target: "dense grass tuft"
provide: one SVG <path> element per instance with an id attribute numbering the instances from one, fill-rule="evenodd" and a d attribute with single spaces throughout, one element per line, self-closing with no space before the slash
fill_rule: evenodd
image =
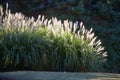
<path id="1" fill-rule="evenodd" d="M 43 70 L 62 71 L 101 71 L 104 69 L 103 66 L 106 60 L 106 52 L 104 52 L 104 47 L 101 46 L 101 41 L 97 39 L 92 31 L 92 29 L 88 30 L 86 30 L 82 22 L 79 25 L 77 22 L 73 24 L 71 21 L 65 20 L 63 23 L 55 18 L 53 18 L 49 20 L 44 18 L 44 16 L 39 16 L 37 20 L 34 20 L 34 18 L 27 18 L 23 15 L 20 13 L 11 14 L 10 11 L 6 11 L 6 16 L 2 19 L 3 14 L 0 15 L 0 65 L 0 69 L 19 69 L 17 70 L 22 69 Z"/>

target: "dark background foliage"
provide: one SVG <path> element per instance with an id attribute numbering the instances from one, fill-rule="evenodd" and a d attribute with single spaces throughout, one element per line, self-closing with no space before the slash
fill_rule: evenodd
<path id="1" fill-rule="evenodd" d="M 95 32 L 99 39 L 101 39 L 105 48 L 108 53 L 108 59 L 107 64 L 106 66 L 109 72 L 120 72 L 120 44 L 119 46 L 120 40 L 120 0 L 1 0 L 1 4 L 4 8 L 5 11 L 6 2 L 7 3 L 9 4 L 9 8 L 13 13 L 17 12 L 21 12 L 27 16 L 32 16 L 36 17 L 40 14 L 45 15 L 46 18 L 56 17 L 61 20 L 69 19 L 70 20 L 74 22 L 75 21 L 83 21 L 87 29 L 93 28 L 94 32 Z"/>

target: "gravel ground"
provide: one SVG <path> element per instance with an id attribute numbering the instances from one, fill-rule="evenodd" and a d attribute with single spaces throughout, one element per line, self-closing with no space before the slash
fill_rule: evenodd
<path id="1" fill-rule="evenodd" d="M 77 73 L 63 72 L 46 72 L 32 71 L 18 71 L 16 72 L 0 72 L 0 80 L 120 80 L 120 74 L 105 73 L 88 73 L 90 72 L 86 73 Z"/>

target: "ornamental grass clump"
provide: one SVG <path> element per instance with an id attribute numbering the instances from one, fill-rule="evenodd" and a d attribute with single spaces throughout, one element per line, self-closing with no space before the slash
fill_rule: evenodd
<path id="1" fill-rule="evenodd" d="M 18 70 L 22 70 L 26 69 L 31 70 L 37 70 L 58 71 L 101 71 L 103 70 L 103 66 L 106 60 L 106 52 L 104 51 L 104 47 L 101 46 L 101 41 L 97 39 L 92 31 L 92 29 L 89 30 L 85 29 L 85 28 L 82 22 L 79 25 L 77 22 L 73 24 L 71 21 L 66 20 L 62 23 L 59 19 L 58 21 L 57 18 L 53 18 L 49 20 L 44 18 L 44 16 L 39 15 L 37 20 L 34 20 L 34 18 L 28 18 L 23 15 L 20 13 L 11 14 L 10 11 L 6 11 L 6 15 L 2 19 L 3 15 L 4 14 L 0 14 L 0 65 L 0 70 L 4 69 L 9 70 L 17 69 Z M 2 13 L 2 9 L 1 12 Z"/>

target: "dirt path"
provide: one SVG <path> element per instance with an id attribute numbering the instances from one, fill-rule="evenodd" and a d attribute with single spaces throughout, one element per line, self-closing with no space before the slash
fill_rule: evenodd
<path id="1" fill-rule="evenodd" d="M 28 71 L 18 71 L 16 72 L 1 72 L 0 75 L 0 80 L 120 80 L 120 74 L 103 73 L 76 73 L 62 72 L 42 72 Z"/>

